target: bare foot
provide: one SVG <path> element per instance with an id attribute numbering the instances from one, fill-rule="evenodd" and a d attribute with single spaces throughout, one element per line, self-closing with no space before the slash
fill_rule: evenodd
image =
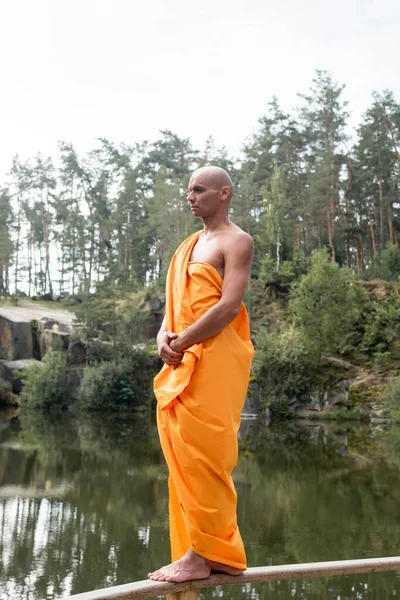
<path id="1" fill-rule="evenodd" d="M 244 571 L 218 562 L 207 560 L 195 553 L 192 548 L 190 549 L 181 559 L 170 564 L 152 573 L 147 574 L 149 578 L 156 581 L 182 582 L 194 579 L 203 579 L 208 577 L 212 571 L 225 573 L 236 576 L 241 575 Z"/>
<path id="2" fill-rule="evenodd" d="M 244 571 L 243 569 L 239 569 L 225 564 L 213 561 L 208 560 L 207 562 L 213 572 L 221 572 L 236 576 L 241 575 Z"/>
<path id="3" fill-rule="evenodd" d="M 210 575 L 211 569 L 204 558 L 198 555 L 191 549 L 180 559 L 152 573 L 147 574 L 149 578 L 155 581 L 182 582 L 194 579 L 205 579 Z"/>

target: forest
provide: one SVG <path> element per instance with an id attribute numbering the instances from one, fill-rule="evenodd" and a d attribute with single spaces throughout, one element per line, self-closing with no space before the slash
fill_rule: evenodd
<path id="1" fill-rule="evenodd" d="M 290 115 L 282 112 L 277 97 L 268 102 L 266 114 L 259 119 L 258 130 L 244 143 L 241 160 L 231 159 L 225 148 L 217 148 L 210 137 L 203 151 L 194 150 L 189 139 L 182 139 L 170 131 L 162 131 L 159 140 L 129 146 L 100 139 L 96 148 L 80 157 L 70 142 L 60 142 L 57 160 L 39 155 L 25 163 L 14 156 L 9 174 L 1 187 L 0 204 L 0 295 L 7 296 L 22 290 L 29 295 L 86 293 L 95 289 L 96 283 L 109 277 L 129 290 L 156 282 L 164 271 L 177 244 L 197 227 L 187 207 L 187 186 L 190 173 L 198 166 L 213 164 L 225 167 L 231 174 L 236 185 L 231 218 L 255 238 L 254 278 L 259 275 L 263 259 L 267 256 L 275 262 L 278 271 L 284 261 L 291 260 L 298 251 L 309 257 L 315 248 L 328 247 L 332 260 L 363 274 L 389 242 L 397 246 L 400 233 L 400 105 L 389 91 L 374 94 L 358 128 L 356 138 L 349 141 L 348 108 L 343 98 L 344 86 L 333 82 L 330 74 L 318 71 L 307 94 L 299 95 L 299 104 Z"/>
<path id="2" fill-rule="evenodd" d="M 395 352 L 400 323 L 397 282 L 400 275 L 400 104 L 389 90 L 374 94 L 353 135 L 349 128 L 350 111 L 345 98 L 345 86 L 334 81 L 330 72 L 317 71 L 308 91 L 298 95 L 298 106 L 286 114 L 275 96 L 269 101 L 254 133 L 244 141 L 240 157 L 234 158 L 210 137 L 202 150 L 193 148 L 191 141 L 164 129 L 157 141 L 126 145 L 99 138 L 94 149 L 81 157 L 70 142 L 60 142 L 57 157 L 38 156 L 24 162 L 16 155 L 0 190 L 0 296 L 18 301 L 20 296 L 57 298 L 81 303 L 78 312 L 107 323 L 115 338 L 118 330 L 118 303 L 139 293 L 142 299 L 162 291 L 169 260 L 179 243 L 202 225 L 193 219 L 187 205 L 187 188 L 191 172 L 200 166 L 211 164 L 227 168 L 235 184 L 230 217 L 254 238 L 255 252 L 249 289 L 246 299 L 256 336 L 266 319 L 262 307 L 265 294 L 285 295 L 284 307 L 291 315 L 284 333 L 279 327 L 261 335 L 259 343 L 260 353 L 277 347 L 304 348 L 300 356 L 310 356 L 296 336 L 306 334 L 320 360 L 324 352 L 350 356 L 356 361 L 377 361 L 382 366 Z M 387 281 L 385 300 L 379 304 L 371 288 L 360 284 L 376 279 Z M 132 342 L 137 330 L 131 323 Z M 276 382 L 282 379 L 278 366 Z M 273 343 L 268 336 L 279 334 Z"/>

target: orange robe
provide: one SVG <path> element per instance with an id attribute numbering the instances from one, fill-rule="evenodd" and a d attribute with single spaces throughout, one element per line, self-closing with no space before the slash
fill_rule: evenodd
<path id="1" fill-rule="evenodd" d="M 170 515 L 170 532 L 172 560 L 180 559 L 190 547 L 204 558 L 242 569 L 246 569 L 246 557 L 236 518 L 236 494 L 231 474 L 238 458 L 237 434 L 248 385 L 253 352 L 246 309 L 242 303 L 239 315 L 217 335 L 187 349 L 180 365 L 175 369 L 165 364 L 153 383 L 158 404 L 157 417 L 161 444 L 169 469 Z M 223 280 L 214 267 L 206 263 L 189 261 L 194 246 L 202 231 L 198 231 L 183 242 L 174 255 L 167 275 L 166 296 L 166 324 L 168 330 L 179 334 L 200 317 L 221 298 Z"/>

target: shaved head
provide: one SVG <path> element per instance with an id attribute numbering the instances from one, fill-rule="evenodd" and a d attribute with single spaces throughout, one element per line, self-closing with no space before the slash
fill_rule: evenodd
<path id="1" fill-rule="evenodd" d="M 218 189 L 220 189 L 226 186 L 231 187 L 231 194 L 233 190 L 233 184 L 231 178 L 227 172 L 223 169 L 219 167 L 215 166 L 206 166 L 198 169 L 192 175 L 191 180 L 195 179 L 199 181 L 202 180 L 206 181 Z"/>

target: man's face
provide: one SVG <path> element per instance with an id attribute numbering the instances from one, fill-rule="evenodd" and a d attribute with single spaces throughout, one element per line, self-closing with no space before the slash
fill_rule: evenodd
<path id="1" fill-rule="evenodd" d="M 217 212 L 220 206 L 221 192 L 209 178 L 204 175 L 194 173 L 189 183 L 189 194 L 187 199 L 190 205 L 191 210 L 194 216 L 201 218 L 212 216 Z"/>

